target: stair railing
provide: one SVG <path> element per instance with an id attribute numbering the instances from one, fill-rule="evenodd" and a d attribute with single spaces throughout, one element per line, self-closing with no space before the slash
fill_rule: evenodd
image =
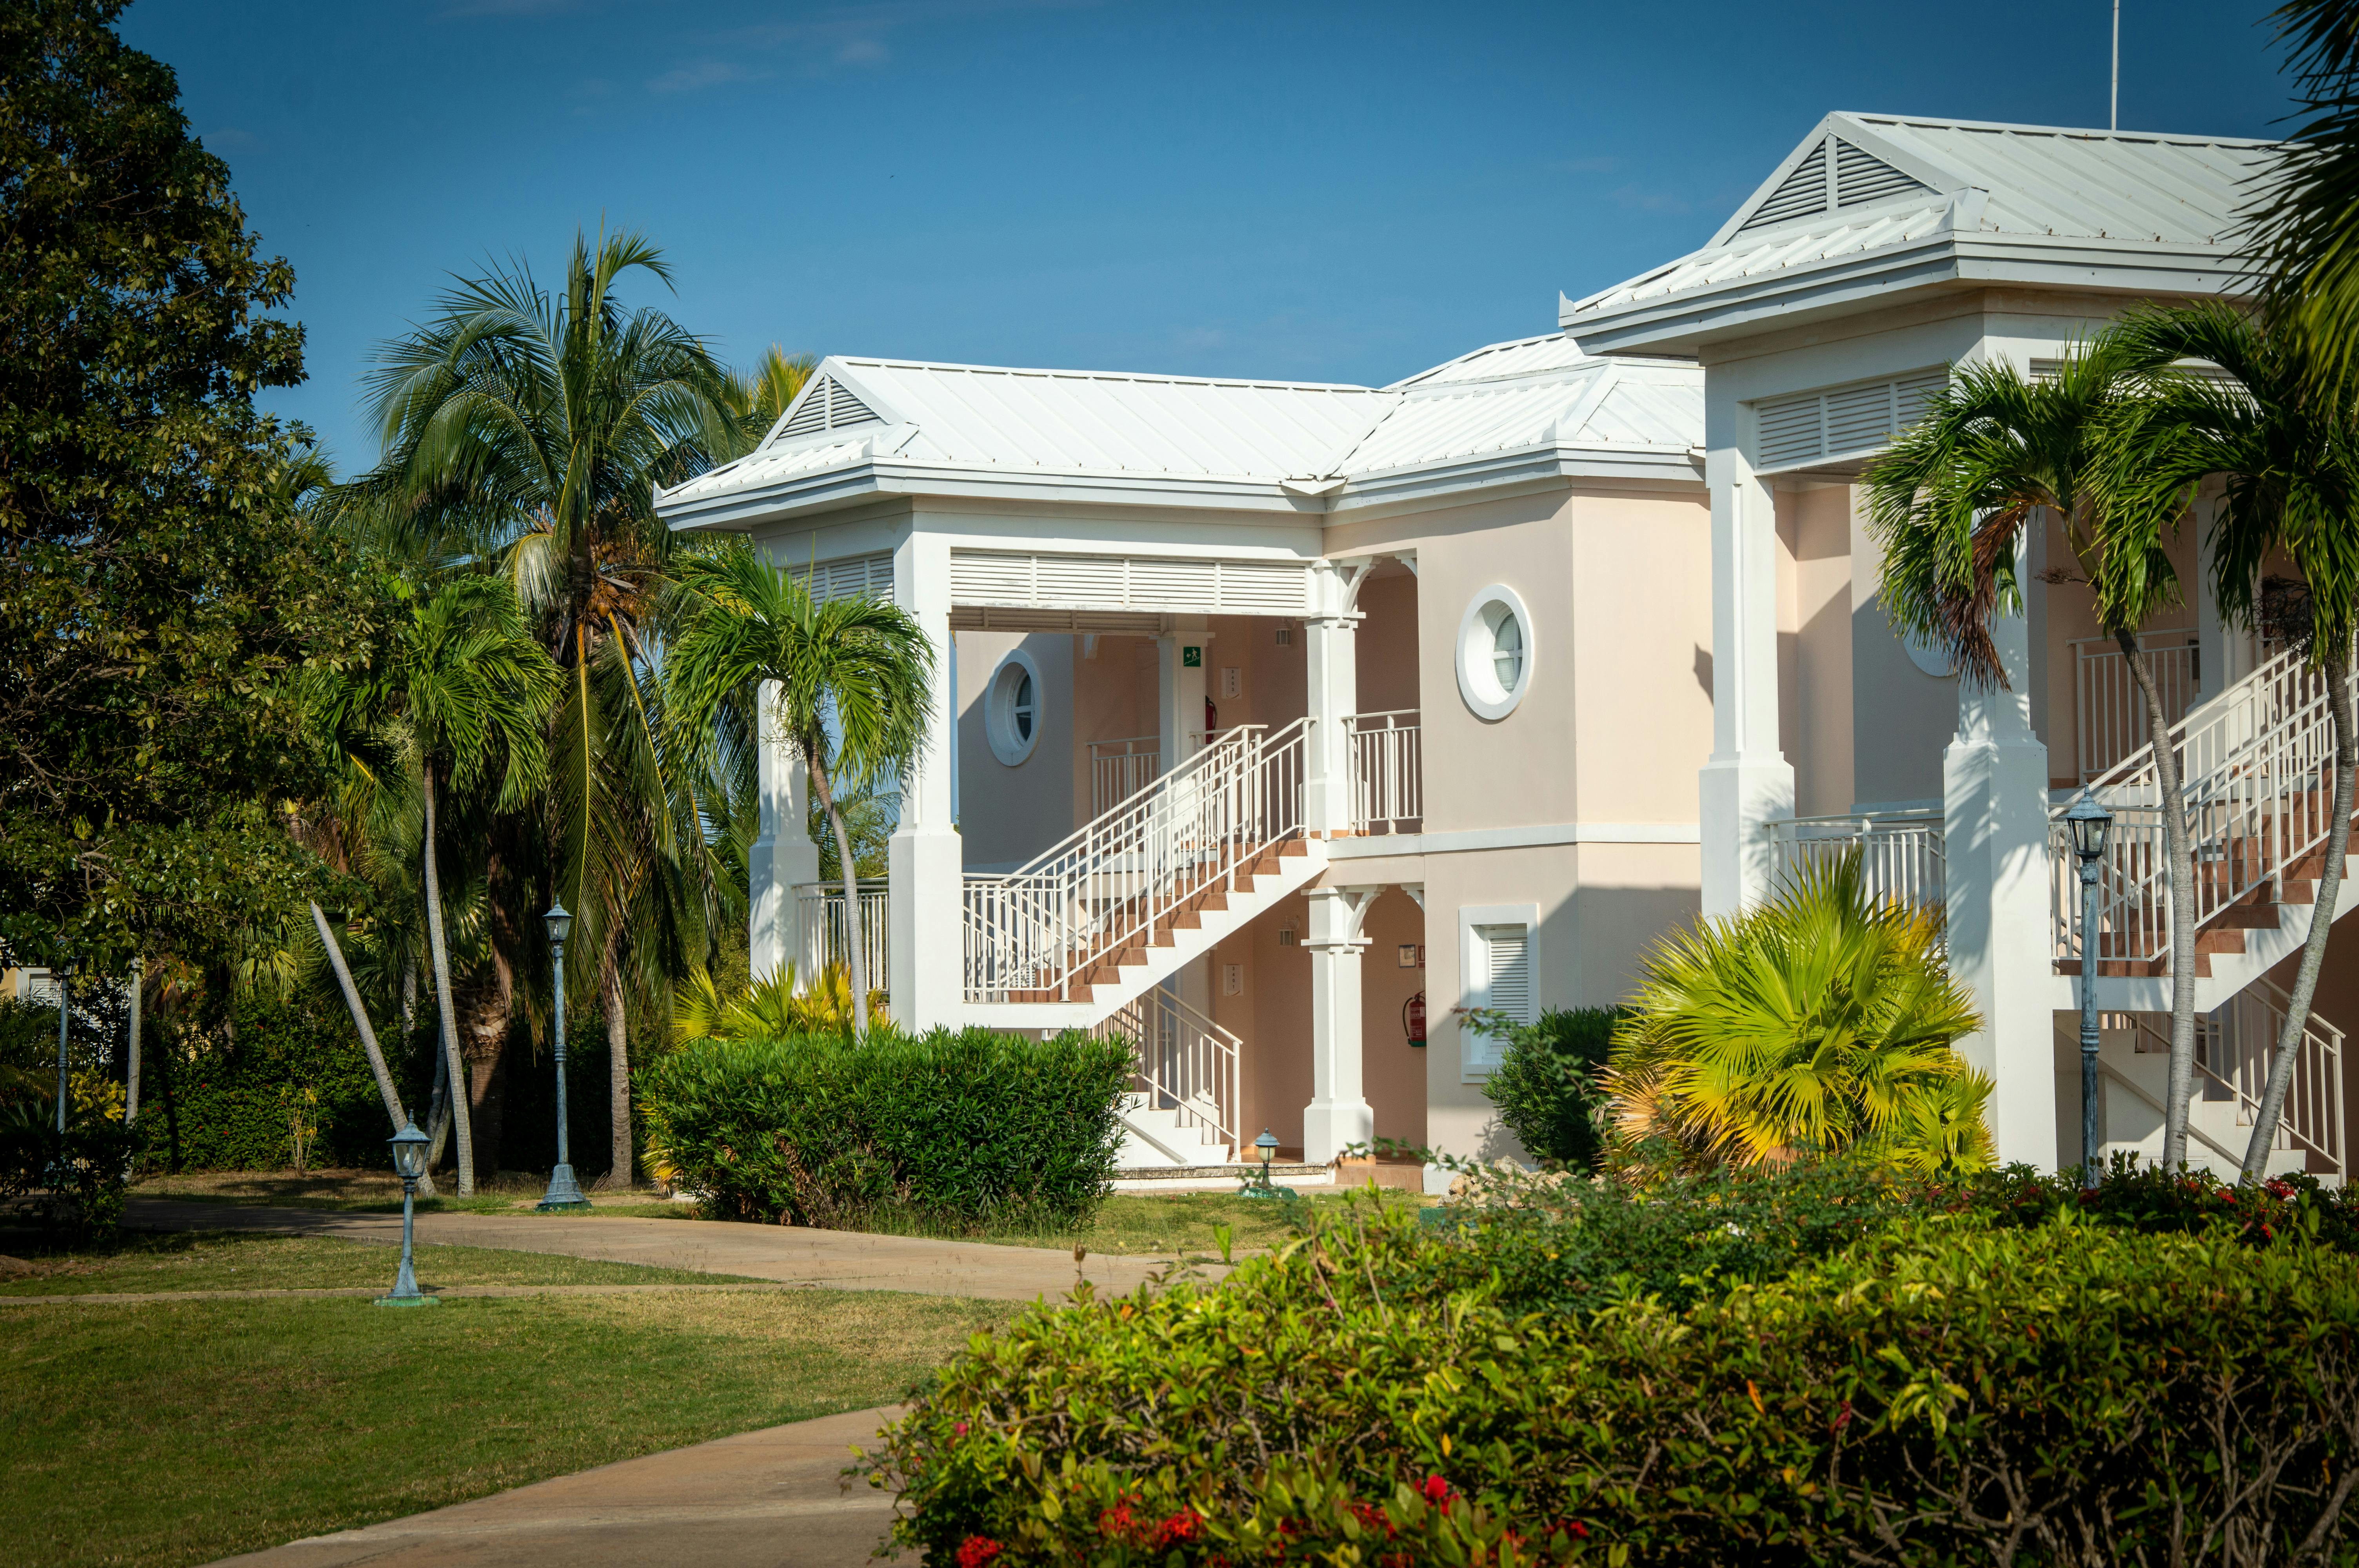
<path id="1" fill-rule="evenodd" d="M 968 1001 L 1063 1000 L 1091 968 L 1126 950 L 1149 946 L 1159 922 L 1304 827 L 1304 785 L 1309 719 L 1299 719 L 1274 732 L 1262 726 L 1241 726 L 1213 733 L 1203 749 L 1014 872 L 964 877 L 964 993 Z"/>
<path id="2" fill-rule="evenodd" d="M 2199 927 L 2294 867 L 2325 840 L 2332 777 L 2332 725 L 2323 675 L 2288 648 L 2170 727 L 2166 737 L 2179 759 L 2196 864 L 2196 917 Z M 2099 961 L 2152 965 L 2169 952 L 2171 912 L 2164 818 L 2152 744 L 2141 747 L 2086 786 L 2115 816 L 2107 855 L 2100 870 Z M 2078 957 L 2074 933 L 2079 903 L 2077 874 L 2060 806 L 2050 820 L 2051 938 L 2058 959 Z"/>
<path id="3" fill-rule="evenodd" d="M 2237 1126 L 2251 1127 L 2257 1118 L 2272 1057 L 2288 1016 L 2288 994 L 2264 976 L 2244 989 L 2212 1013 L 2199 1018 L 2197 1071 L 2205 1099 L 2235 1102 Z M 2343 1064 L 2344 1032 L 2311 1011 L 2271 1147 L 2281 1152 L 2301 1151 L 2329 1164 L 2338 1183 L 2347 1178 Z M 2127 1015 L 2136 1031 L 2153 1043 L 2139 1049 L 2169 1052 L 2168 1015 L 2138 1013 Z M 2227 1157 L 2241 1163 L 2244 1150 L 2225 1152 Z"/>
<path id="4" fill-rule="evenodd" d="M 1343 718 L 1351 770 L 1351 828 L 1356 834 L 1411 832 L 1422 824 L 1420 715 L 1416 708 L 1354 715 Z"/>
<path id="5" fill-rule="evenodd" d="M 1238 1153 L 1240 1037 L 1192 1009 L 1160 985 L 1128 1002 L 1091 1031 L 1100 1038 L 1121 1036 L 1134 1042 L 1136 1050 L 1132 1091 L 1142 1095 L 1148 1108 L 1176 1110 L 1181 1124 L 1210 1130 L 1234 1161 Z"/>

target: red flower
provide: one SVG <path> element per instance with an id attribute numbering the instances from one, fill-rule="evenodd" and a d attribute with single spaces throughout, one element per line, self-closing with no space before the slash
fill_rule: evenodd
<path id="1" fill-rule="evenodd" d="M 1198 1539 L 1203 1521 L 1201 1516 L 1191 1509 L 1182 1509 L 1158 1524 L 1150 1550 L 1163 1551 Z"/>
<path id="2" fill-rule="evenodd" d="M 1421 1489 L 1426 1501 L 1437 1505 L 1446 1504 L 1451 1496 L 1451 1490 L 1447 1479 L 1438 1474 L 1429 1475 Z"/>
<path id="3" fill-rule="evenodd" d="M 2289 1199 L 2295 1195 L 2295 1190 L 2291 1184 L 2280 1179 L 2273 1178 L 2265 1184 L 2265 1188 L 2271 1195 L 2279 1199 Z"/>
<path id="4" fill-rule="evenodd" d="M 1002 1544 L 992 1539 L 978 1535 L 970 1535 L 961 1544 L 957 1555 L 958 1568 L 981 1568 L 1000 1554 L 1003 1550 Z"/>
<path id="5" fill-rule="evenodd" d="M 1850 1400 L 1844 1400 L 1842 1403 L 1836 1419 L 1831 1425 L 1831 1432 L 1838 1433 L 1845 1427 L 1853 1417 L 1853 1408 Z"/>
<path id="6" fill-rule="evenodd" d="M 954 1425 L 954 1437 L 962 1438 L 967 1435 L 969 1429 L 969 1422 L 960 1422 Z"/>
<path id="7" fill-rule="evenodd" d="M 1134 1519 L 1126 1501 L 1103 1511 L 1100 1517 L 1099 1528 L 1102 1535 L 1114 1536 L 1127 1534 L 1134 1527 Z"/>

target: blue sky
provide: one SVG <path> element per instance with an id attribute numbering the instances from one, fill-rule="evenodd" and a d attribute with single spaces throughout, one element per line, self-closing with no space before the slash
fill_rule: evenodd
<path id="1" fill-rule="evenodd" d="M 657 238 L 676 267 L 677 297 L 637 287 L 740 364 L 767 346 L 973 362 L 1385 383 L 1484 342 L 1554 330 L 1557 290 L 1577 297 L 1697 245 L 1826 110 L 1846 108 L 2049 124 L 2104 124 L 2110 0 L 2035 0 L 1383 5 L 1154 4 L 1076 0 L 894 0 L 847 5 L 607 0 L 136 0 L 123 32 L 177 69 L 194 128 L 230 165 L 254 228 L 296 267 L 311 381 L 268 402 L 315 427 L 346 472 L 376 456 L 357 393 L 374 345 L 427 313 L 451 273 L 515 254 L 554 275 L 577 226 L 638 226 Z M 2122 122 L 2125 128 L 2266 135 L 2288 106 L 2258 0 L 2125 0 Z"/>

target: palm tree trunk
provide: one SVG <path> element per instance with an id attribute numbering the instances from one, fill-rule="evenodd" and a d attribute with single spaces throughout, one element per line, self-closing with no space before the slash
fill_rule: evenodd
<path id="1" fill-rule="evenodd" d="M 861 927 L 856 867 L 846 824 L 831 790 L 824 763 L 817 746 L 805 746 L 810 779 L 817 791 L 836 838 L 845 896 L 846 948 L 851 979 L 855 1038 L 864 1038 L 868 1032 L 868 986 Z"/>
<path id="2" fill-rule="evenodd" d="M 458 1193 L 461 1197 L 472 1196 L 474 1189 L 472 1129 L 464 1069 L 461 1060 L 450 979 L 450 968 L 440 896 L 439 872 L 436 853 L 436 797 L 431 762 L 422 769 L 424 819 L 423 871 L 430 954 L 438 1004 L 443 1054 L 450 1078 L 448 1098 L 457 1139 Z"/>
<path id="3" fill-rule="evenodd" d="M 608 1173 L 596 1184 L 601 1188 L 628 1190 L 634 1183 L 635 1166 L 625 1000 L 614 935 L 610 929 L 607 951 L 602 964 L 602 985 L 610 1061 L 611 1164 Z"/>
<path id="4" fill-rule="evenodd" d="M 429 1170 L 439 1168 L 448 1141 L 451 1121 L 449 1060 L 445 1054 L 438 1049 L 435 1053 L 436 1070 L 428 1128 L 430 1140 L 428 1161 Z"/>
<path id="5" fill-rule="evenodd" d="M 339 943 L 320 904 L 314 900 L 310 905 L 316 925 L 363 1044 L 364 1049 L 397 1132 L 411 1121 L 404 1107 Z M 419 1182 L 419 1192 L 426 1196 L 438 1196 L 429 1171 Z"/>
<path id="6" fill-rule="evenodd" d="M 2186 1162 L 2189 1112 L 2195 1067 L 2196 915 L 2193 850 L 2186 818 L 2183 784 L 2177 754 L 2169 743 L 2169 723 L 2149 662 L 2133 629 L 2114 633 L 2147 708 L 2166 844 L 2170 901 L 2172 1002 L 2170 1043 L 2167 1077 L 2163 1169 L 2175 1172 Z"/>
<path id="7" fill-rule="evenodd" d="M 2286 1022 L 2276 1048 L 2241 1172 L 2242 1181 L 2255 1183 L 2266 1176 L 2269 1152 L 2281 1120 L 2283 1108 L 2304 1041 L 2315 991 L 2332 933 L 2350 838 L 2355 774 L 2359 774 L 2359 730 L 2354 730 L 2351 650 L 2347 643 L 2328 654 L 2329 706 L 2332 722 L 2335 778 L 2325 857 L 2299 966 L 2288 1000 Z"/>

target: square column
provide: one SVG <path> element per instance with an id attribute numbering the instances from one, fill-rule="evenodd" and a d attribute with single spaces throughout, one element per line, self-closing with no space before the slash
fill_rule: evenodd
<path id="1" fill-rule="evenodd" d="M 1169 773 L 1187 761 L 1192 751 L 1190 733 L 1202 728 L 1211 633 L 1204 615 L 1186 615 L 1169 618 L 1170 629 L 1157 637 L 1158 683 L 1158 738 L 1161 771 Z M 1200 649 L 1200 663 L 1192 667 L 1184 664 L 1184 648 Z"/>
<path id="2" fill-rule="evenodd" d="M 915 765 L 901 782 L 900 820 L 888 844 L 890 1007 L 895 1022 L 906 1028 L 956 1027 L 963 1018 L 965 969 L 962 847 L 952 818 L 952 781 L 956 765 L 956 694 L 951 682 L 949 538 L 913 529 L 895 549 L 895 600 L 914 616 L 936 651 L 932 716 L 928 737 Z"/>
<path id="3" fill-rule="evenodd" d="M 1311 954 L 1313 1098 L 1304 1111 L 1305 1161 L 1313 1163 L 1328 1163 L 1352 1144 L 1368 1142 L 1374 1136 L 1373 1110 L 1364 1097 L 1362 956 L 1369 942 L 1360 932 L 1366 910 L 1380 887 L 1321 887 L 1309 892 L 1309 934 L 1303 945 Z"/>
<path id="4" fill-rule="evenodd" d="M 776 683 L 763 682 L 758 694 L 757 742 L 758 833 L 749 849 L 749 953 L 751 976 L 757 983 L 790 963 L 798 966 L 798 980 L 807 984 L 813 977 L 800 972 L 804 946 L 795 888 L 818 880 L 820 857 L 808 831 L 808 770 L 799 752 L 787 743 L 777 724 L 774 708 Z"/>
<path id="5" fill-rule="evenodd" d="M 1313 571 L 1313 589 L 1320 610 L 1305 619 L 1308 734 L 1305 764 L 1305 827 L 1313 837 L 1350 833 L 1353 815 L 1350 740 L 1343 721 L 1356 712 L 1356 627 L 1362 616 L 1353 608 L 1353 588 L 1368 563 L 1359 560 L 1342 568 L 1322 561 Z"/>
<path id="6" fill-rule="evenodd" d="M 2048 805 L 2049 754 L 2030 724 L 2031 659 L 2027 623 L 2023 616 L 1994 616 L 1991 630 L 2009 687 L 1984 687 L 1960 677 L 1958 733 L 1944 753 L 1944 847 L 1949 969 L 1972 993 L 1984 1027 L 1958 1043 L 1958 1053 L 1996 1085 L 1987 1113 L 1999 1161 L 2054 1170 L 2058 1165 Z"/>
<path id="7" fill-rule="evenodd" d="M 1761 899 L 1771 888 L 1773 866 L 1766 824 L 1794 813 L 1795 772 L 1779 749 L 1777 640 L 1777 543 L 1773 492 L 1754 475 L 1741 449 L 1718 446 L 1707 455 L 1712 554 L 1712 693 L 1714 748 L 1700 776 L 1701 912 L 1708 916 L 1729 915 Z"/>

